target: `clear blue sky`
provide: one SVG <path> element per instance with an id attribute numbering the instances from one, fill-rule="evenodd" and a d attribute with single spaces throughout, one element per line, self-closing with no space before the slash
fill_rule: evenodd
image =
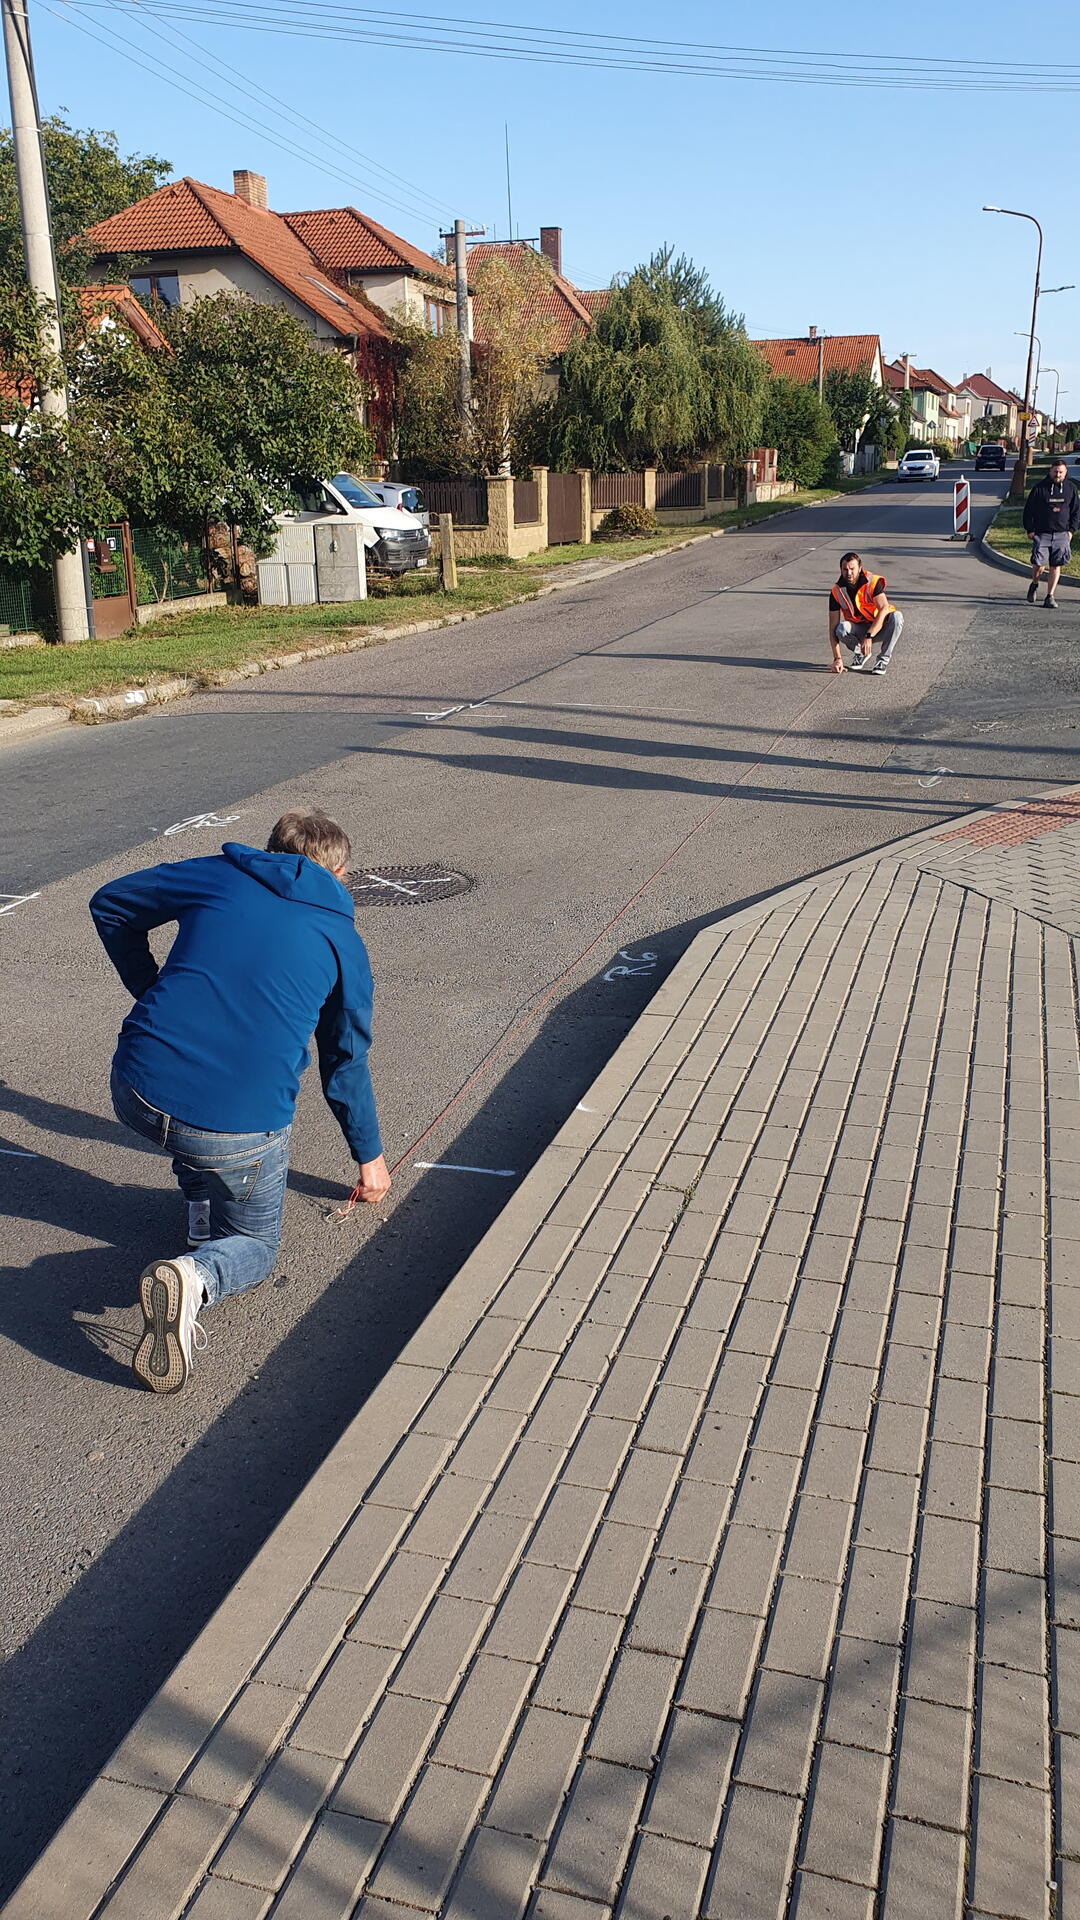
<path id="1" fill-rule="evenodd" d="M 286 37 L 182 20 L 172 26 L 190 40 L 166 45 L 134 20 L 132 7 L 30 0 L 42 111 L 65 110 L 74 125 L 114 128 L 124 149 L 157 151 L 181 173 L 227 188 L 238 165 L 267 174 L 271 205 L 280 210 L 352 202 L 424 247 L 434 247 L 440 221 L 457 212 L 501 236 L 507 231 L 503 122 L 510 125 L 514 228 L 529 237 L 550 223 L 564 228 L 564 269 L 580 286 L 600 286 L 668 240 L 702 264 L 754 334 L 878 332 L 887 358 L 906 350 L 952 379 L 989 366 L 1003 385 L 1022 386 L 1025 346 L 1013 333 L 1029 324 L 1035 228 L 979 211 L 989 201 L 1037 213 L 1045 226 L 1044 285 L 1080 278 L 1076 181 L 1080 151 L 1075 94 L 890 91 L 531 65 L 432 51 Z M 885 74 L 906 48 L 941 59 L 934 78 L 951 78 L 950 53 L 987 62 L 1071 60 L 1080 85 L 1080 38 L 1069 14 L 1034 15 L 996 0 L 945 6 L 915 0 L 880 30 L 866 5 L 828 0 L 814 8 L 779 0 L 766 10 L 681 0 L 660 10 L 642 0 L 546 1 L 434 0 L 444 18 L 837 53 L 838 75 Z M 1050 297 L 1040 311 L 1044 361 L 1061 370 L 1062 417 L 1080 416 L 1079 292 Z M 329 148 L 236 90 L 237 82 L 265 87 L 325 131 Z M 190 98 L 124 59 L 122 48 L 165 62 L 176 79 L 211 92 L 217 105 Z M 271 142 L 271 134 L 306 150 L 292 155 Z M 256 119 L 250 130 L 222 116 L 233 112 Z M 74 22 L 83 21 L 110 44 L 87 38 Z M 1052 378 L 1039 388 L 1044 405 L 1053 401 Z M 345 177 L 333 178 L 315 164 L 316 155 Z M 403 179 L 386 180 L 361 155 Z"/>

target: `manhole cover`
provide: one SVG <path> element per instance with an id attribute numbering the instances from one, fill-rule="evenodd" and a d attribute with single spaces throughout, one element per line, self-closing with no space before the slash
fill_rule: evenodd
<path id="1" fill-rule="evenodd" d="M 426 904 L 468 892 L 476 884 L 473 877 L 459 871 L 436 865 L 381 868 L 351 871 L 345 881 L 348 891 L 359 904 Z"/>

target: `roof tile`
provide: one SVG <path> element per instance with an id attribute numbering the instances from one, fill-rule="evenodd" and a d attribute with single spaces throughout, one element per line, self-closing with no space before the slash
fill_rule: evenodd
<path id="1" fill-rule="evenodd" d="M 89 228 L 86 236 L 102 258 L 121 253 L 173 253 L 189 251 L 240 251 L 286 291 L 340 333 L 389 336 L 389 330 L 372 306 L 331 282 L 332 270 L 317 257 L 279 214 L 254 207 L 241 198 L 186 177 L 161 188 L 129 208 Z"/>
<path id="2" fill-rule="evenodd" d="M 552 332 L 552 354 L 564 353 L 573 340 L 592 326 L 592 315 L 581 294 L 562 276 L 551 270 L 544 280 L 537 279 L 529 288 L 526 307 L 530 317 L 542 317 L 550 321 Z M 504 258 L 512 265 L 528 256 L 541 260 L 545 258 L 524 242 L 481 242 L 469 250 L 468 259 L 470 270 L 493 258 Z M 474 334 L 478 342 L 483 343 L 485 336 L 485 303 L 482 290 L 473 295 Z"/>
<path id="3" fill-rule="evenodd" d="M 810 384 L 817 381 L 819 348 L 821 352 L 824 374 L 836 370 L 848 372 L 872 370 L 880 353 L 880 338 L 874 335 L 804 337 L 760 340 L 753 343 L 764 356 L 774 376 L 791 378 L 800 384 Z"/>
<path id="4" fill-rule="evenodd" d="M 286 213 L 280 216 L 309 249 L 327 266 L 342 271 L 404 270 L 444 281 L 452 277 L 446 264 L 408 242 L 351 206 Z"/>

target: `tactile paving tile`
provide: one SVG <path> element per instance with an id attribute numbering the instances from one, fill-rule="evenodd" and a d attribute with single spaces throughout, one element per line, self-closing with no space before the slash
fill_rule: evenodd
<path id="1" fill-rule="evenodd" d="M 946 831 L 912 850 L 907 857 L 924 870 L 940 874 L 1070 933 L 1080 933 L 1080 797 L 1069 796 L 1009 809 Z"/>

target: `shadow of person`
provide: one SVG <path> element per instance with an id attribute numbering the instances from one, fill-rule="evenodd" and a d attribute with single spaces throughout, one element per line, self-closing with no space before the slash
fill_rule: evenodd
<path id="1" fill-rule="evenodd" d="M 117 1360 L 126 1367 L 130 1359 L 129 1335 L 139 1272 L 156 1253 L 181 1250 L 183 1222 L 177 1192 L 111 1181 L 43 1154 L 33 1158 L 4 1160 L 4 1209 L 9 1221 L 9 1261 L 0 1271 L 0 1334 L 63 1370 L 115 1382 Z M 32 1225 L 49 1225 L 91 1244 L 34 1254 L 28 1230 Z M 100 1316 L 125 1315 L 118 1323 Z M 27 1254 L 23 1264 L 16 1264 L 19 1252 Z"/>
<path id="2" fill-rule="evenodd" d="M 51 1134 L 131 1146 L 142 1152 L 154 1152 L 152 1143 L 142 1140 L 112 1116 L 101 1115 L 74 1108 L 13 1086 L 0 1078 L 0 1112 L 8 1112 Z"/>

